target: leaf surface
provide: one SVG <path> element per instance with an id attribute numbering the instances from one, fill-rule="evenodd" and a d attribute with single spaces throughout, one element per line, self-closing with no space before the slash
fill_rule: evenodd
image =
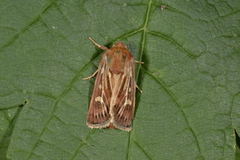
<path id="1" fill-rule="evenodd" d="M 235 152 L 236 144 L 234 134 L 234 128 L 240 134 L 240 38 L 240 1 L 236 0 L 226 1 L 190 1 L 178 0 L 162 1 L 146 0 L 120 1 L 114 0 L 96 1 L 73 0 L 69 1 L 55 0 L 22 0 L 21 2 L 15 1 L 0 1 L 0 120 L 0 159 L 22 160 L 81 160 L 106 160 L 110 159 L 119 160 L 125 159 L 129 160 L 188 159 L 208 160 L 217 159 L 237 159 L 239 154 Z M 98 43 L 109 46 L 117 41 L 122 41 L 128 44 L 136 59 L 145 63 L 141 67 L 139 64 L 136 70 L 138 84 L 143 90 L 143 94 L 137 93 L 137 108 L 135 116 L 133 130 L 129 132 L 110 129 L 89 129 L 85 124 L 87 111 L 91 95 L 94 80 L 86 81 L 81 80 L 96 71 L 101 51 L 97 50 L 87 39 L 91 35 Z"/>

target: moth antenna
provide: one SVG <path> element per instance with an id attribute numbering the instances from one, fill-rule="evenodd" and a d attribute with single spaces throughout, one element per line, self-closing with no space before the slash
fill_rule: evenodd
<path id="1" fill-rule="evenodd" d="M 92 78 L 98 73 L 99 69 L 97 69 L 93 74 L 87 77 L 83 78 L 83 80 L 88 80 Z"/>
<path id="2" fill-rule="evenodd" d="M 104 46 L 97 43 L 93 38 L 89 37 L 88 39 L 97 47 L 103 50 L 108 50 L 108 48 Z"/>

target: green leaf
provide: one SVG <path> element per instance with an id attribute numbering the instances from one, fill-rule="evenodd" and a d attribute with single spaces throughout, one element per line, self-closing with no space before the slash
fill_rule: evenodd
<path id="1" fill-rule="evenodd" d="M 49 0 L 33 0 L 11 1 L 2 0 L 0 4 L 0 98 L 0 159 L 23 160 L 40 160 L 44 159 L 57 160 L 61 159 L 68 160 L 106 160 L 110 159 L 119 160 L 126 159 L 130 160 L 159 159 L 199 159 L 239 159 L 239 153 L 235 151 L 235 143 L 234 129 L 240 133 L 240 33 L 240 0 L 209 1 L 177 0 L 160 1 L 150 0 L 108 0 L 102 1 L 94 0 L 90 1 L 78 0 L 65 1 Z M 84 124 L 90 99 L 94 80 L 86 81 L 81 80 L 95 71 L 100 57 L 99 51 L 87 40 L 89 36 L 93 37 L 98 43 L 109 46 L 116 41 L 122 41 L 129 45 L 136 59 L 144 62 L 144 65 L 136 67 L 137 82 L 144 93 L 137 93 L 137 108 L 132 132 L 109 129 L 90 129 Z"/>
<path id="2" fill-rule="evenodd" d="M 3 160 L 7 159 L 6 154 L 10 140 L 16 120 L 21 110 L 23 105 L 19 105 L 21 106 L 5 109 L 1 109 L 0 112 L 1 120 L 0 124 L 1 128 L 0 137 L 0 159 Z"/>

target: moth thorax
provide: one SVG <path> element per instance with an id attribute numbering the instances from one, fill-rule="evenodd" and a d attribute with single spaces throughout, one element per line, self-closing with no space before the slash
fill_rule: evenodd
<path id="1" fill-rule="evenodd" d="M 115 59 L 111 61 L 110 65 L 110 69 L 112 73 L 117 74 L 123 73 L 124 71 L 125 62 L 120 59 Z"/>

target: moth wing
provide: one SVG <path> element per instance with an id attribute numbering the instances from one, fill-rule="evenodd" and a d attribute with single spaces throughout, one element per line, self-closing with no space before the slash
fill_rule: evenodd
<path id="1" fill-rule="evenodd" d="M 93 94 L 91 98 L 90 104 L 87 117 L 87 123 L 88 127 L 93 128 L 102 128 L 107 127 L 110 123 L 110 116 L 109 112 L 110 106 L 110 102 L 109 102 L 111 95 L 108 83 L 106 83 L 107 81 L 107 73 L 108 67 L 106 64 L 106 60 L 107 60 L 105 55 L 103 55 L 103 57 L 101 61 L 98 69 L 98 73 L 96 77 L 95 83 L 94 85 Z"/>
<path id="2" fill-rule="evenodd" d="M 116 99 L 117 99 L 115 104 L 113 107 L 113 125 L 117 128 L 121 129 L 122 130 L 130 131 L 132 128 L 132 121 L 134 116 L 135 106 L 135 94 L 136 90 L 135 73 L 134 61 L 133 59 L 127 63 L 125 67 L 125 71 L 122 76 L 122 82 Z"/>

